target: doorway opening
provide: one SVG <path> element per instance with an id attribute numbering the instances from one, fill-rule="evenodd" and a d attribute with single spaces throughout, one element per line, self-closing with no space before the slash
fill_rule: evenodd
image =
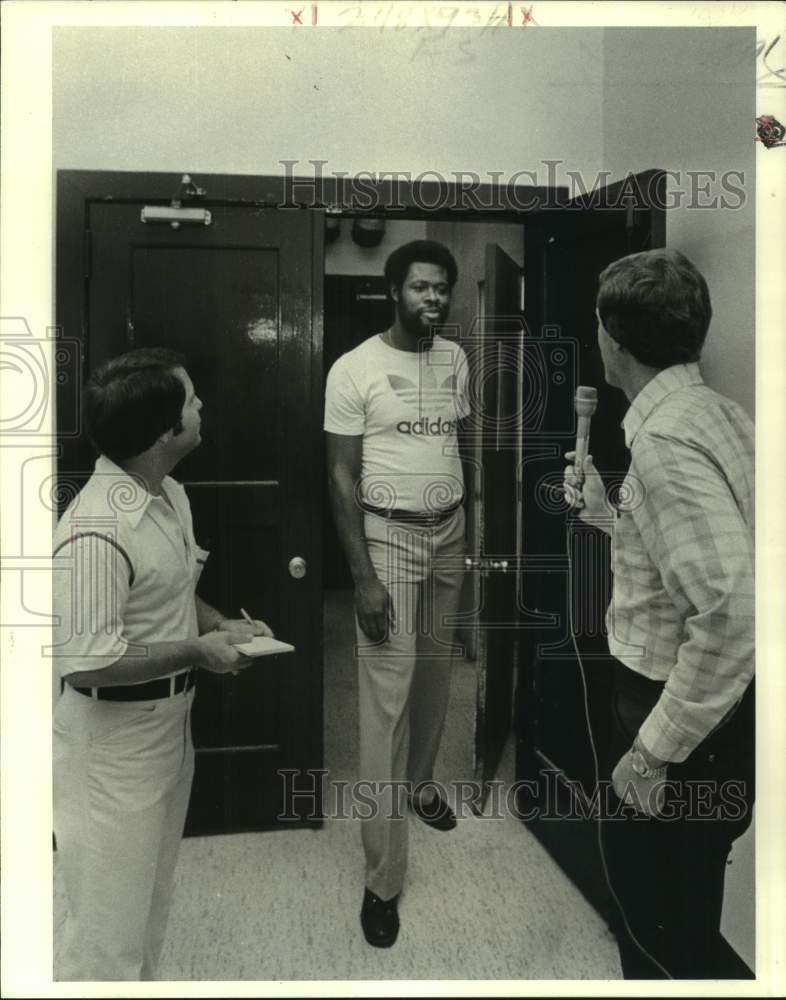
<path id="1" fill-rule="evenodd" d="M 382 240 L 374 247 L 360 246 L 351 238 L 352 220 L 330 218 L 331 240 L 326 240 L 324 266 L 323 384 L 335 360 L 367 339 L 390 328 L 395 312 L 383 275 L 385 260 L 397 247 L 416 239 L 433 239 L 447 246 L 458 263 L 458 276 L 447 321 L 459 341 L 479 331 L 478 318 L 483 314 L 486 299 L 487 247 L 498 246 L 519 268 L 523 268 L 524 226 L 520 223 L 476 221 L 386 220 Z M 329 781 L 354 781 L 357 777 L 357 679 L 354 653 L 355 635 L 352 578 L 335 529 L 327 488 L 323 489 L 322 509 L 325 763 Z M 459 629 L 457 638 L 465 653 L 453 662 L 450 700 L 435 777 L 449 786 L 454 781 L 469 781 L 476 775 L 479 763 L 475 736 L 478 713 L 482 713 L 486 679 L 479 658 L 477 625 L 469 620 Z M 477 551 L 478 517 L 473 509 L 474 485 L 466 481 L 468 552 Z M 467 573 L 461 607 L 467 620 L 478 599 L 479 575 Z M 323 456 L 322 481 L 327 482 Z M 503 724 L 507 734 L 510 717 Z"/>

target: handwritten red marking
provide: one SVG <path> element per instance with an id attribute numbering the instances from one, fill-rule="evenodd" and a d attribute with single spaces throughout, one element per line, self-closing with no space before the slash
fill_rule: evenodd
<path id="1" fill-rule="evenodd" d="M 531 23 L 534 24 L 536 23 L 532 14 L 533 5 L 530 5 L 530 7 L 526 9 L 522 7 L 521 9 L 522 17 L 522 24 L 526 25 Z"/>
<path id="2" fill-rule="evenodd" d="M 512 27 L 512 3 L 508 3 L 507 23 L 508 27 Z"/>
<path id="3" fill-rule="evenodd" d="M 317 25 L 318 19 L 318 5 L 313 3 L 311 8 L 312 12 L 312 25 Z"/>
<path id="4" fill-rule="evenodd" d="M 302 24 L 301 16 L 303 12 L 304 8 L 297 12 L 290 10 L 292 17 L 292 24 Z"/>

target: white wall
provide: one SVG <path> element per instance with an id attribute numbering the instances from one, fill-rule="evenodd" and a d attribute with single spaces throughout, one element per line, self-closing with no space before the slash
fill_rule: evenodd
<path id="1" fill-rule="evenodd" d="M 559 158 L 592 171 L 599 167 L 602 145 L 597 123 L 602 87 L 601 29 L 561 29 L 532 36 L 525 32 L 453 30 L 448 34 L 427 30 L 323 29 L 303 32 L 284 28 L 60 28 L 53 31 L 53 138 L 55 167 L 106 169 L 276 174 L 281 159 L 328 159 L 327 170 L 366 171 L 392 170 L 425 171 L 532 169 L 543 157 Z"/>
<path id="2" fill-rule="evenodd" d="M 755 28 L 670 28 L 657 31 L 611 28 L 604 31 L 604 108 L 603 163 L 617 178 L 654 166 L 681 172 L 681 181 L 669 180 L 670 194 L 692 192 L 688 171 L 744 172 L 744 186 L 736 177 L 730 182 L 745 189 L 745 205 L 735 209 L 683 207 L 670 210 L 667 216 L 667 244 L 686 254 L 706 276 L 713 305 L 713 318 L 703 357 L 703 371 L 712 387 L 738 401 L 753 416 L 755 403 L 754 363 L 755 167 Z M 709 185 L 709 194 L 693 200 L 702 202 L 724 194 L 720 182 Z"/>
<path id="3" fill-rule="evenodd" d="M 747 56 L 754 43 L 752 28 L 551 29 L 535 32 L 409 29 L 378 31 L 369 29 L 175 28 L 55 28 L 53 34 L 53 155 L 55 168 L 105 169 L 278 174 L 283 160 L 298 160 L 297 173 L 311 174 L 310 159 L 326 160 L 325 171 L 361 172 L 474 170 L 483 175 L 531 170 L 546 184 L 545 159 L 561 160 L 556 177 L 564 182 L 564 169 L 580 171 L 589 183 L 604 168 L 618 178 L 656 165 L 681 172 L 685 188 L 688 170 L 745 171 L 746 204 L 738 210 L 674 209 L 668 216 L 668 242 L 688 254 L 708 277 L 715 314 L 705 353 L 705 374 L 712 385 L 754 410 L 753 336 L 754 272 L 754 63 Z"/>

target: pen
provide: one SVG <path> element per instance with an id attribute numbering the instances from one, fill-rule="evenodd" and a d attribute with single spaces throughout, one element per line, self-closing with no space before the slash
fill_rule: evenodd
<path id="1" fill-rule="evenodd" d="M 256 629 L 256 624 L 251 618 L 245 609 L 241 607 L 240 610 L 241 614 L 246 621 Z M 233 675 L 237 675 L 238 671 L 232 671 Z"/>

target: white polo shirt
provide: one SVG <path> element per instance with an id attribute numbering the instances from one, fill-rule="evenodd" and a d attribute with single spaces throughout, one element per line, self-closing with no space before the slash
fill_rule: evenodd
<path id="1" fill-rule="evenodd" d="M 77 671 L 108 668 L 127 652 L 145 656 L 147 644 L 197 638 L 198 632 L 195 599 L 196 584 L 208 554 L 195 543 L 189 502 L 183 487 L 168 475 L 162 482 L 162 496 L 153 496 L 135 479 L 102 455 L 89 481 L 65 511 L 55 530 L 53 564 L 53 610 L 58 619 L 54 629 L 54 657 L 61 677 Z"/>
<path id="2" fill-rule="evenodd" d="M 457 433 L 459 421 L 469 414 L 467 358 L 460 345 L 436 335 L 429 352 L 408 352 L 392 348 L 376 334 L 339 358 L 329 372 L 326 389 L 324 428 L 329 433 L 363 437 L 360 494 L 362 500 L 375 507 L 420 512 L 446 509 L 461 501 L 464 489 Z"/>

